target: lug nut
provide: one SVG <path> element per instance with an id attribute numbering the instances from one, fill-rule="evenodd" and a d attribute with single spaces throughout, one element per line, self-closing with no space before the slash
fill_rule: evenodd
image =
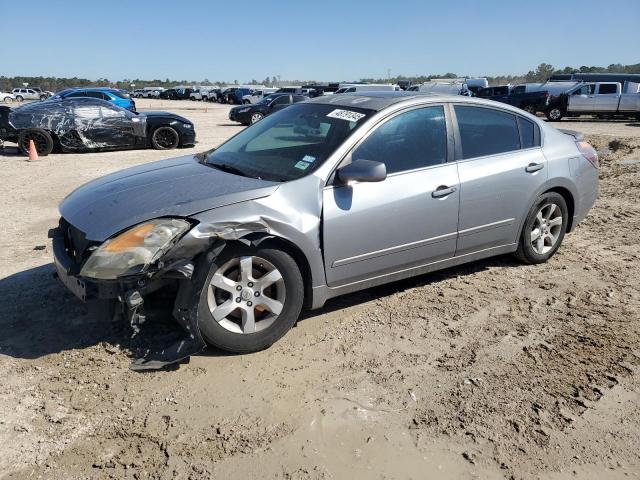
<path id="1" fill-rule="evenodd" d="M 239 297 L 237 297 L 236 300 L 237 303 L 240 303 L 241 302 L 241 298 Z"/>
<path id="2" fill-rule="evenodd" d="M 250 301 L 248 301 L 247 304 L 247 306 L 251 307 L 252 306 L 252 302 Z"/>
<path id="3" fill-rule="evenodd" d="M 253 288 L 253 283 L 252 282 L 248 282 L 247 286 L 251 288 L 252 286 Z"/>
<path id="4" fill-rule="evenodd" d="M 241 291 L 242 290 L 242 286 L 241 285 L 237 285 L 236 288 L 237 291 Z"/>
<path id="5" fill-rule="evenodd" d="M 254 293 L 255 297 L 259 297 L 260 296 L 260 292 L 257 291 Z"/>

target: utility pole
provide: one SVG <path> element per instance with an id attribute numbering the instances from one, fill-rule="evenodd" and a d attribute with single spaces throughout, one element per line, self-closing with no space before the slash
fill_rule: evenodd
<path id="1" fill-rule="evenodd" d="M 390 82 L 391 73 L 391 69 L 388 68 L 387 71 L 387 77 Z"/>

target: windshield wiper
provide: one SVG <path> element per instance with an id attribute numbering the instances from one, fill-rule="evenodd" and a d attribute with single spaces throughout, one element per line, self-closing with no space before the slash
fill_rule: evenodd
<path id="1" fill-rule="evenodd" d="M 241 176 L 247 177 L 250 175 L 248 175 L 243 171 L 231 165 L 226 164 L 214 163 L 207 163 L 207 165 L 209 165 L 213 167 L 226 172 L 229 173 Z"/>

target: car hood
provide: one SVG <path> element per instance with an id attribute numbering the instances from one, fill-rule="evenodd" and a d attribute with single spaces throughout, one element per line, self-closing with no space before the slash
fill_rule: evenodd
<path id="1" fill-rule="evenodd" d="M 92 181 L 80 187 L 67 196 L 59 206 L 60 213 L 70 224 L 84 232 L 88 240 L 101 242 L 131 226 L 154 218 L 170 216 L 185 217 L 218 207 L 267 196 L 274 192 L 280 184 L 267 181 L 230 174 L 201 163 L 192 155 L 155 162 L 119 171 Z"/>
<path id="2" fill-rule="evenodd" d="M 181 122 L 186 123 L 192 124 L 192 122 L 184 117 L 170 112 L 160 111 L 146 111 L 138 113 L 141 116 L 145 116 L 149 118 L 169 118 L 177 120 Z"/>

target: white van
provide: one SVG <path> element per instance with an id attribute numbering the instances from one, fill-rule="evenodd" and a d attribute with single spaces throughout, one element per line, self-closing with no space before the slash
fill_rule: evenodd
<path id="1" fill-rule="evenodd" d="M 466 83 L 456 83 L 425 82 L 423 84 L 410 87 L 408 90 L 426 93 L 432 93 L 446 95 L 462 95 L 469 96 L 470 94 Z"/>
<path id="2" fill-rule="evenodd" d="M 388 84 L 340 84 L 338 90 L 333 93 L 336 94 L 353 93 L 360 92 L 383 91 L 400 91 L 401 89 L 398 85 Z"/>

